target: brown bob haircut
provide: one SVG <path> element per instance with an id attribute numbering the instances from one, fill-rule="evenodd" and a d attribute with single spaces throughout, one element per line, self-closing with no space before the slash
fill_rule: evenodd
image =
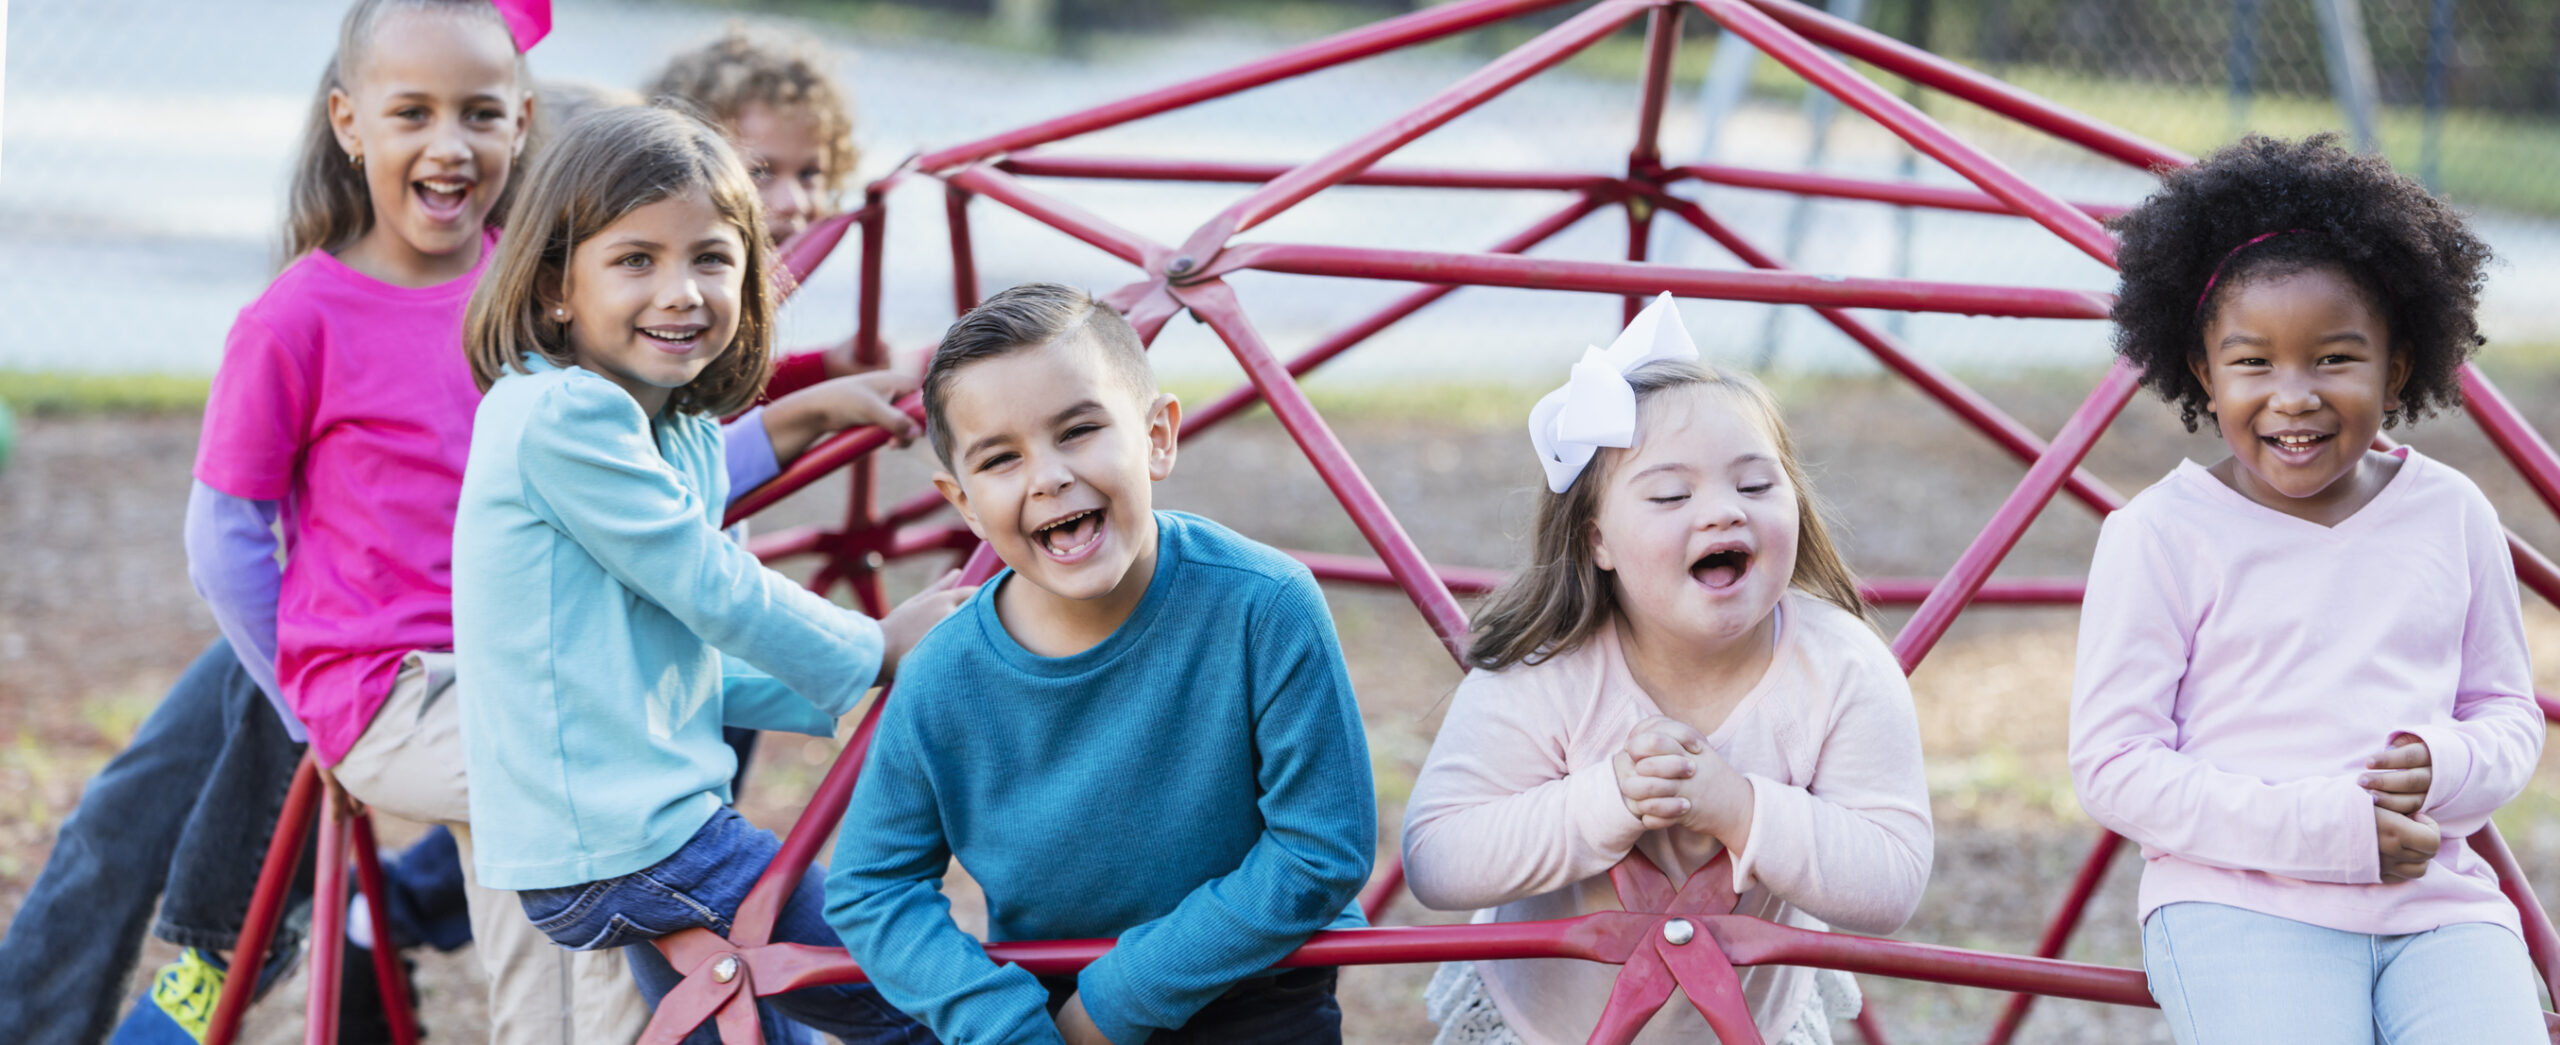
<path id="1" fill-rule="evenodd" d="M 1604 448 L 1560 495 L 1540 485 L 1529 565 L 1504 582 L 1477 610 L 1467 661 L 1472 667 L 1497 671 L 1518 664 L 1537 664 L 1581 647 L 1618 611 L 1611 577 L 1595 563 L 1592 550 L 1602 494 L 1625 451 Z M 1626 375 L 1639 406 L 1662 392 L 1697 387 L 1712 389 L 1768 431 L 1799 507 L 1796 562 L 1792 585 L 1873 623 L 1872 614 L 1825 524 L 1820 504 L 1806 479 L 1775 399 L 1747 374 L 1677 360 L 1649 362 Z"/>
<path id="2" fill-rule="evenodd" d="M 771 370 L 776 294 L 773 288 L 774 256 L 755 188 L 724 136 L 706 123 L 671 109 L 633 106 L 596 111 L 568 123 L 535 161 L 507 219 L 508 232 L 470 302 L 463 339 L 476 382 L 484 392 L 510 367 L 523 372 L 525 358 L 536 353 L 563 367 L 576 365 L 565 327 L 545 312 L 562 291 L 574 249 L 624 216 L 646 205 L 699 189 L 741 233 L 745 255 L 737 331 L 729 348 L 669 399 L 672 409 L 722 415 L 742 410 L 758 396 Z"/>
<path id="3" fill-rule="evenodd" d="M 929 438 L 944 469 L 952 469 L 953 439 L 945 406 L 958 373 L 968 365 L 1075 338 L 1084 338 L 1136 396 L 1148 397 L 1157 391 L 1144 344 L 1122 314 L 1081 289 L 1057 283 L 1026 283 L 999 292 L 963 315 L 948 329 L 932 355 L 922 387 Z"/>
<path id="4" fill-rule="evenodd" d="M 395 11 L 431 11 L 445 16 L 485 22 L 491 32 L 509 32 L 498 10 L 487 0 L 356 0 L 341 21 L 337 46 L 325 65 L 303 133 L 288 197 L 282 262 L 288 264 L 311 250 L 335 252 L 351 244 L 371 230 L 374 216 L 365 174 L 341 148 L 329 114 L 332 91 L 353 89 L 375 44 L 381 18 Z M 520 178 L 511 177 L 491 207 L 492 217 L 506 214 Z M 516 89 L 530 93 L 535 85 L 520 52 L 516 64 Z M 522 155 L 538 154 L 539 141 L 529 130 Z"/>

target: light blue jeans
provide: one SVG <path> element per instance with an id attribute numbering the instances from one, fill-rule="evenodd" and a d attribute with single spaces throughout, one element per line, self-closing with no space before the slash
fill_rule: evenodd
<path id="1" fill-rule="evenodd" d="M 2275 1042 L 2372 1045 L 2541 1045 L 2549 1041 L 2543 1028 L 2537 981 L 2525 948 L 2516 934 L 2491 923 L 2460 923 L 2412 935 L 2380 936 L 2335 930 L 2224 905 L 2189 902 L 2161 906 L 2143 922 L 2144 963 L 2150 987 L 2179 1045 Z"/>

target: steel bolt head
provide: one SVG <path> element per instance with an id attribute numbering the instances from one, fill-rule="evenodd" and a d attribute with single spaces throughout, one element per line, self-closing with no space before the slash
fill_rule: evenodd
<path id="1" fill-rule="evenodd" d="M 866 568 L 875 572 L 884 569 L 887 563 L 885 556 L 882 552 L 875 550 L 866 553 L 864 557 L 864 564 Z"/>
<path id="2" fill-rule="evenodd" d="M 733 955 L 722 955 L 714 965 L 712 971 L 713 978 L 718 982 L 725 983 L 731 982 L 735 977 L 739 969 L 738 959 Z"/>
<path id="3" fill-rule="evenodd" d="M 1168 264 L 1167 271 L 1172 274 L 1182 274 L 1190 272 L 1197 267 L 1197 261 L 1188 255 L 1174 257 Z"/>
<path id="4" fill-rule="evenodd" d="M 1664 938 L 1667 942 L 1675 946 L 1687 944 L 1695 938 L 1696 930 L 1694 924 L 1684 919 L 1672 919 L 1663 924 L 1662 930 Z"/>

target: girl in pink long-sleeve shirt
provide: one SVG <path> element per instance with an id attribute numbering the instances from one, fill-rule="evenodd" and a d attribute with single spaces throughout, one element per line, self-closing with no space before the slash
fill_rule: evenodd
<path id="1" fill-rule="evenodd" d="M 2516 911 L 2466 839 L 2524 787 L 2539 757 L 2545 725 L 2533 700 L 2513 564 L 2493 508 L 2461 473 L 2411 450 L 2369 450 L 2381 429 L 2460 403 L 2457 369 L 2481 342 L 2472 315 L 2487 250 L 2439 200 L 2374 157 L 2353 156 L 2327 135 L 2293 143 L 2252 137 L 2166 179 L 2159 193 L 2123 219 L 2117 351 L 2194 426 L 2211 417 L 2232 453 L 2209 468 L 2187 462 L 2106 521 L 2091 568 L 2075 672 L 2070 755 L 2080 801 L 2096 820 L 2142 845 L 2141 913 L 2150 986 L 2179 1042 L 2538 1042 L 2547 1040 Z"/>
<path id="2" fill-rule="evenodd" d="M 1531 563 L 1479 612 L 1470 663 L 1409 801 L 1403 845 L 1413 894 L 1437 910 L 1477 909 L 1477 922 L 1554 919 L 1619 908 L 1608 870 L 1639 851 L 1678 882 L 1727 851 L 1740 912 L 1801 927 L 1893 932 L 1913 913 L 1931 865 L 1932 835 L 1915 714 L 1902 672 L 1870 624 L 1853 579 L 1830 542 L 1772 400 L 1747 377 L 1701 367 L 1665 296 L 1605 353 L 1595 350 L 1531 416 L 1532 437 L 1546 470 Z M 1427 997 L 1442 1045 L 1567 1045 L 1587 1040 L 1608 998 L 1616 967 L 1567 960 L 1520 960 L 1444 966 Z M 1742 971 L 1743 992 L 1764 1040 L 1785 1045 L 1829 1045 L 1832 1019 L 1857 1012 L 1856 988 L 1843 974 L 1763 965 Z M 1640 1043 L 1715 1041 L 1699 1012 L 1677 998 L 1648 1023 Z"/>

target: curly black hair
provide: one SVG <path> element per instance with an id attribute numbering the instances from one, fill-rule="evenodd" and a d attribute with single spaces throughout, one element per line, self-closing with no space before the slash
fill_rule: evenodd
<path id="1" fill-rule="evenodd" d="M 2335 269 L 2350 278 L 2387 323 L 2391 350 L 2410 361 L 2408 381 L 2383 421 L 2387 427 L 2461 405 L 2458 369 L 2484 343 L 2474 314 L 2490 250 L 2446 203 L 2375 156 L 2360 156 L 2341 148 L 2334 133 L 2294 140 L 2250 136 L 2185 169 L 2167 172 L 2157 193 L 2109 224 L 2121 240 L 2118 263 L 2122 278 L 2113 312 L 2116 353 L 2141 372 L 2143 384 L 2179 407 L 2182 422 L 2193 432 L 2211 405 L 2188 362 L 2202 350 L 2204 331 L 2232 286 L 2321 267 Z M 2212 297 L 2200 302 L 2211 278 Z"/>

